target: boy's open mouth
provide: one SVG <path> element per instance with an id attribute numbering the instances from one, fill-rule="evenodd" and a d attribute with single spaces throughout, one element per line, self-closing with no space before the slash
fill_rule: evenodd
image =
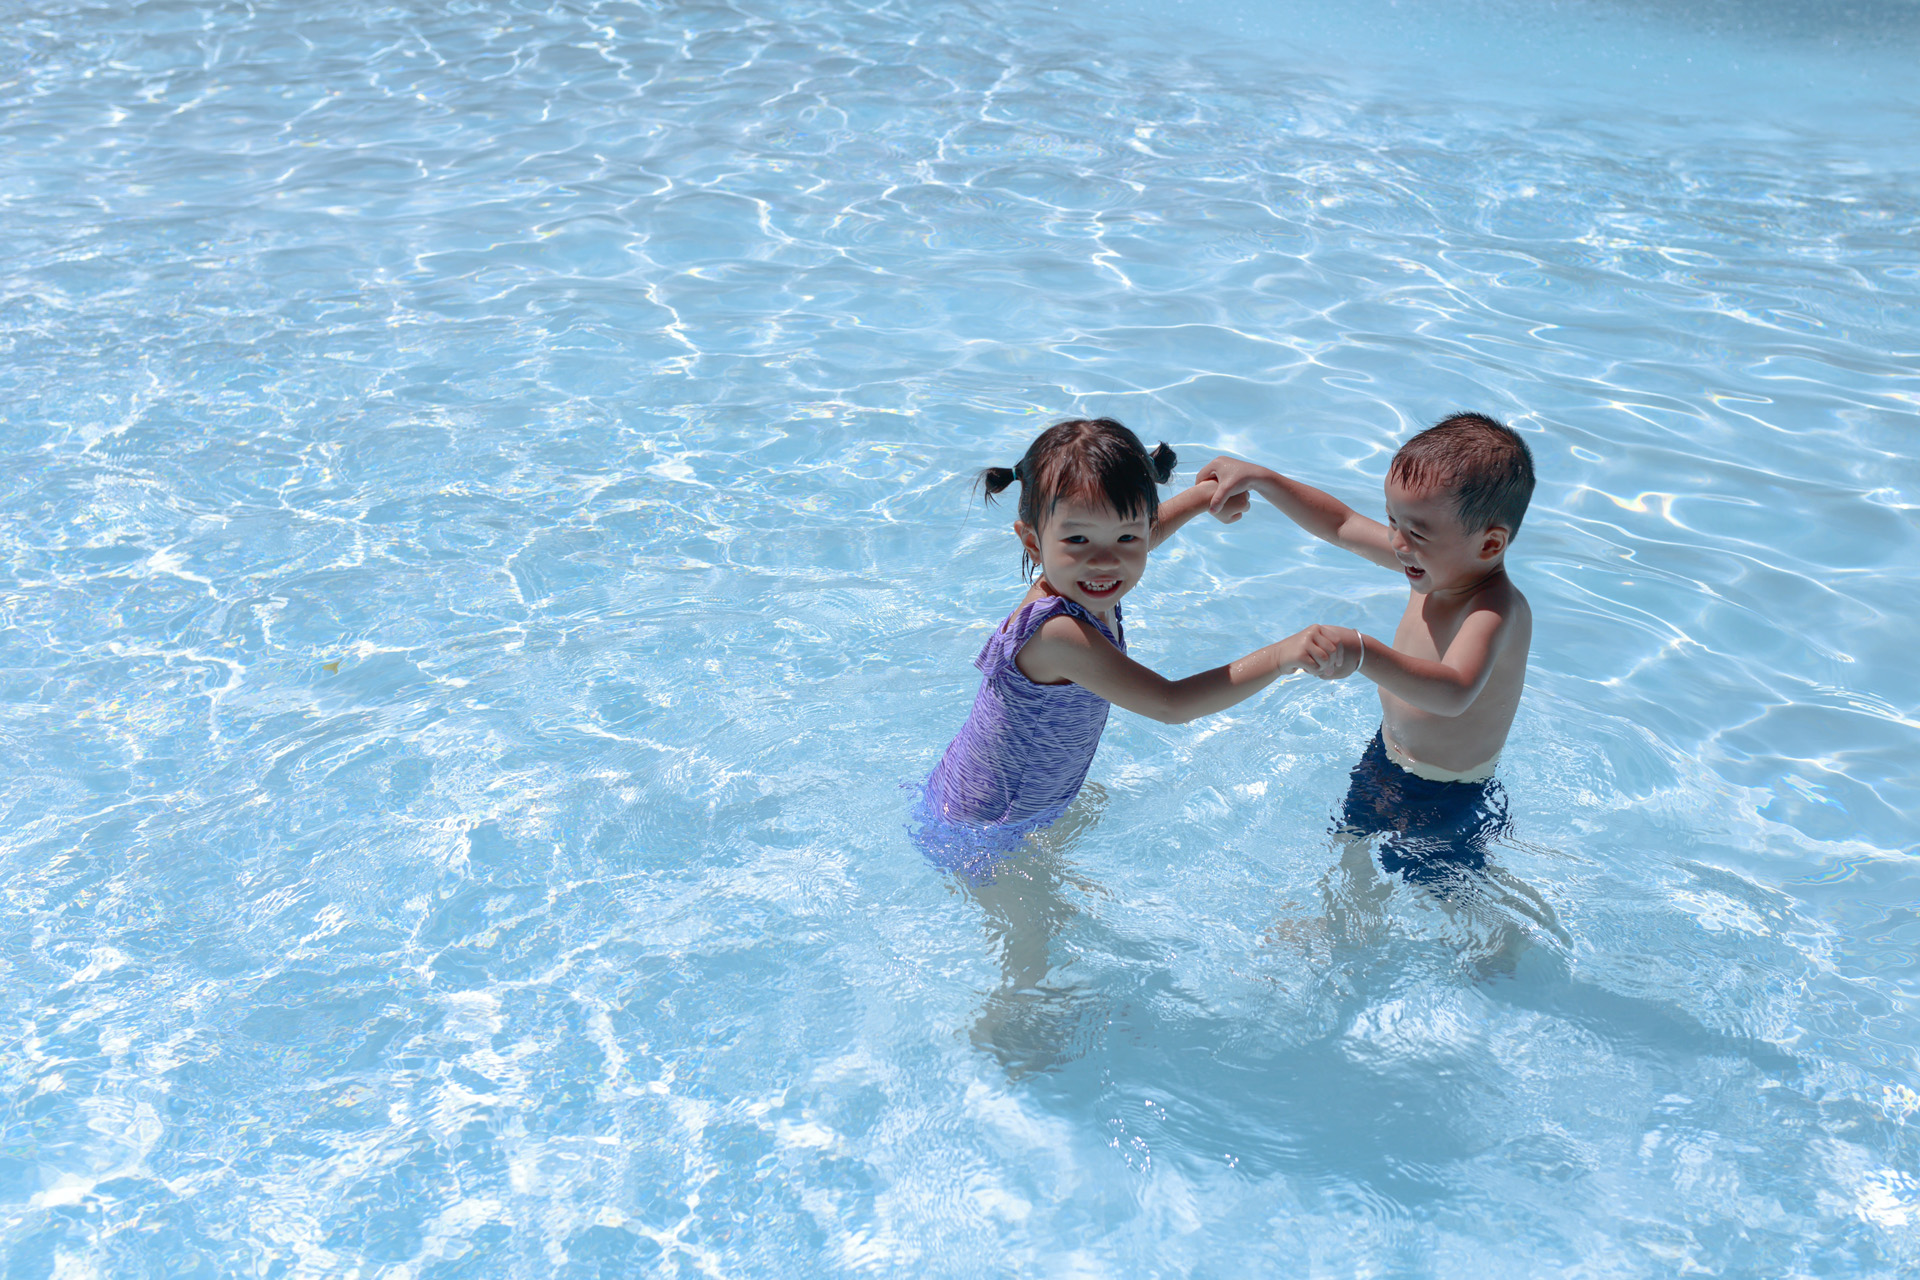
<path id="1" fill-rule="evenodd" d="M 1425 569 L 1411 565 L 1403 565 L 1404 572 L 1410 579 L 1417 580 L 1425 576 Z"/>
<path id="2" fill-rule="evenodd" d="M 1120 579 L 1094 579 L 1092 580 L 1080 580 L 1077 584 L 1086 595 L 1096 598 L 1110 595 L 1117 591 L 1120 585 Z"/>

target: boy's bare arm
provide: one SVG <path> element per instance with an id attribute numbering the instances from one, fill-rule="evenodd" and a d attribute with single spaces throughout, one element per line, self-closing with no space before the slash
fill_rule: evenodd
<path id="1" fill-rule="evenodd" d="M 1200 482 L 1159 504 L 1157 518 L 1149 538 L 1149 550 L 1156 548 L 1186 523 L 1202 512 L 1209 510 L 1217 487 L 1211 480 Z M 1232 496 L 1222 504 L 1223 511 L 1231 513 L 1222 517 L 1230 522 L 1249 507 L 1249 501 L 1245 494 Z"/>
<path id="2" fill-rule="evenodd" d="M 1310 534 L 1398 572 L 1402 566 L 1393 553 L 1386 525 L 1361 515 L 1333 496 L 1254 463 L 1223 456 L 1201 468 L 1199 481 L 1216 483 L 1209 509 L 1220 515 L 1230 498 L 1255 490 Z M 1238 517 L 1223 514 L 1221 518 L 1231 520 Z"/>
<path id="3" fill-rule="evenodd" d="M 1435 715 L 1450 717 L 1461 715 L 1471 707 L 1489 679 L 1508 629 L 1508 615 L 1490 607 L 1477 608 L 1464 620 L 1440 660 L 1418 658 L 1402 653 L 1379 639 L 1342 628 L 1340 650 L 1335 663 L 1314 673 L 1330 679 L 1342 678 L 1356 671 L 1413 707 Z"/>

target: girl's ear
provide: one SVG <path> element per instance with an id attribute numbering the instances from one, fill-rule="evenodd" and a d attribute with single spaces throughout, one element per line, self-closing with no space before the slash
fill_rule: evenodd
<path id="1" fill-rule="evenodd" d="M 1016 520 L 1013 525 L 1013 529 L 1022 544 L 1024 553 L 1023 571 L 1029 578 L 1040 569 L 1041 559 L 1037 531 L 1023 521 Z"/>

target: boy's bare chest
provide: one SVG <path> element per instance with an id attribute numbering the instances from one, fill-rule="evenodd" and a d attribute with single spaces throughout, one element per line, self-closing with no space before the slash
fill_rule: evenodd
<path id="1" fill-rule="evenodd" d="M 1436 660 L 1441 658 L 1457 634 L 1470 609 L 1463 606 L 1454 608 L 1439 606 L 1429 598 L 1414 593 L 1410 598 L 1396 631 L 1394 648 L 1408 656 Z"/>

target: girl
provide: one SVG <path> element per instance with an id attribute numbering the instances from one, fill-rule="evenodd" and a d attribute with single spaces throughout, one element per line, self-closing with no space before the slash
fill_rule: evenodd
<path id="1" fill-rule="evenodd" d="M 982 471 L 988 501 L 1017 480 L 1021 485 L 1019 516 L 1013 527 L 1024 549 L 1027 573 L 1040 572 L 1020 605 L 988 641 L 975 662 L 984 675 L 970 715 L 925 785 L 926 817 L 995 834 L 1000 848 L 1060 817 L 1081 788 L 1112 704 L 1167 723 L 1179 723 L 1233 706 L 1289 670 L 1319 670 L 1340 660 L 1332 629 L 1316 626 L 1220 667 L 1173 682 L 1127 657 L 1119 600 L 1141 580 L 1149 551 L 1210 503 L 1212 484 L 1197 485 L 1161 506 L 1156 487 L 1170 478 L 1176 455 L 1163 441 L 1150 455 L 1133 432 L 1112 419 L 1063 421 L 1044 432 L 1014 467 Z"/>

